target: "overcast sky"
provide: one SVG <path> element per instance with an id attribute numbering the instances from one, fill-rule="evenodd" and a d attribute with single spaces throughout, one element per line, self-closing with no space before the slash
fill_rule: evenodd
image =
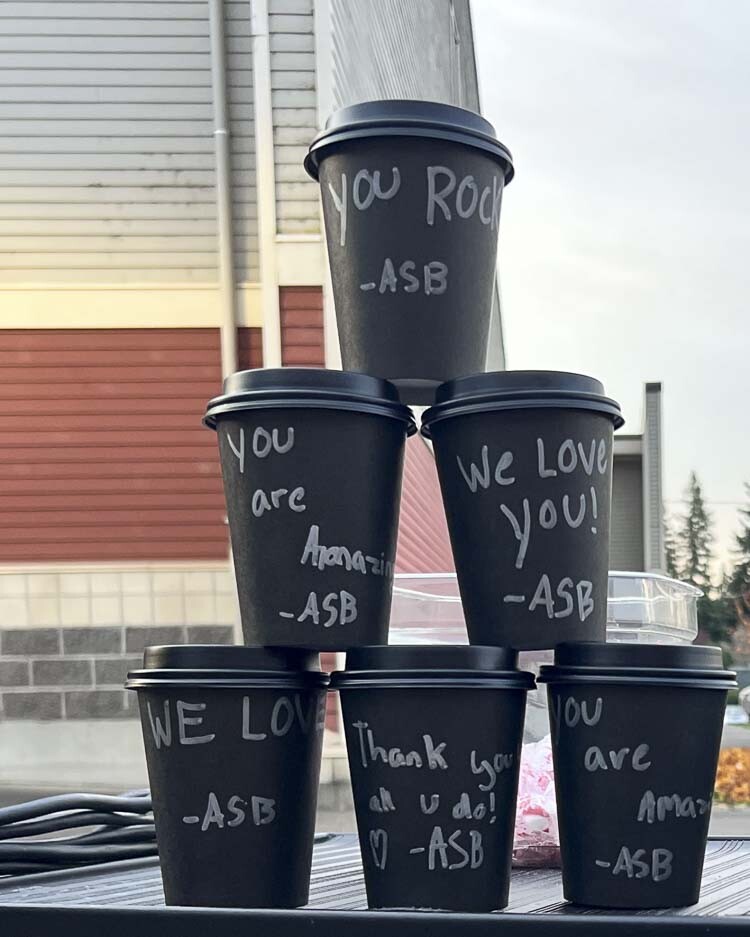
<path id="1" fill-rule="evenodd" d="M 743 481 L 750 481 L 750 184 L 750 2 L 743 0 L 472 0 L 483 111 L 512 152 L 517 174 L 503 200 L 499 263 L 508 367 L 577 370 L 600 377 L 608 393 L 620 401 L 627 421 L 623 432 L 641 432 L 643 382 L 663 382 L 665 494 L 668 509 L 678 509 L 691 468 L 697 471 L 713 514 L 721 559 L 728 560 L 736 523 L 736 504 L 744 499 Z"/>

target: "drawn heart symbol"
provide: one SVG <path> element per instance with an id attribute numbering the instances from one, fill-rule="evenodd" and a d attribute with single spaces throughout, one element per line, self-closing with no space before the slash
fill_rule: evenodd
<path id="1" fill-rule="evenodd" d="M 386 831 L 382 829 L 372 829 L 369 834 L 369 839 L 373 860 L 377 869 L 384 870 L 386 866 L 388 849 L 388 835 Z"/>

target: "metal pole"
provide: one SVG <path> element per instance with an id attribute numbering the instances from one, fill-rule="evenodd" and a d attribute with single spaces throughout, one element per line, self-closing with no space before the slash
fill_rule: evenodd
<path id="1" fill-rule="evenodd" d="M 223 0 L 209 0 L 212 87 L 213 92 L 217 224 L 219 263 L 220 333 L 222 373 L 224 377 L 236 371 L 238 366 L 237 355 L 236 298 L 233 250 L 231 172 L 227 110 L 225 49 L 223 11 Z"/>

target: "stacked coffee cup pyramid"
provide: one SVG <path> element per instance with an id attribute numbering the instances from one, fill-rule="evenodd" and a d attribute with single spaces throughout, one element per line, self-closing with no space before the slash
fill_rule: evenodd
<path id="1" fill-rule="evenodd" d="M 296 908 L 307 903 L 328 676 L 319 671 L 319 651 L 346 651 L 346 667 L 330 677 L 330 688 L 340 692 L 368 903 L 371 907 L 493 912 L 507 905 L 526 693 L 535 677 L 517 668 L 518 650 L 556 649 L 555 664 L 542 668 L 539 680 L 548 683 L 565 895 L 572 902 L 609 907 L 664 907 L 697 901 L 724 702 L 735 675 L 724 670 L 718 648 L 605 644 L 613 430 L 623 424 L 620 409 L 594 377 L 551 371 L 485 372 L 502 195 L 514 172 L 511 155 L 484 118 L 460 108 L 416 101 L 380 101 L 348 107 L 334 115 L 310 147 L 305 169 L 320 182 L 343 369 L 260 369 L 233 374 L 207 408 L 205 423 L 217 432 L 245 647 L 153 647 L 127 684 L 138 691 L 166 897 L 169 904 Z M 410 404 L 424 407 L 419 428 L 434 449 L 469 638 L 467 646 L 387 645 L 405 440 L 418 429 Z M 685 711 L 700 740 L 684 733 Z"/>

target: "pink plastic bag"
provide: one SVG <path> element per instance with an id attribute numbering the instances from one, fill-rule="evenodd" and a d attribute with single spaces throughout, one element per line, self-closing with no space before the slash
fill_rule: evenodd
<path id="1" fill-rule="evenodd" d="M 523 745 L 521 760 L 513 855 L 513 864 L 518 867 L 560 867 L 559 837 L 557 819 L 551 746 L 551 739 L 548 735 L 536 742 Z"/>

